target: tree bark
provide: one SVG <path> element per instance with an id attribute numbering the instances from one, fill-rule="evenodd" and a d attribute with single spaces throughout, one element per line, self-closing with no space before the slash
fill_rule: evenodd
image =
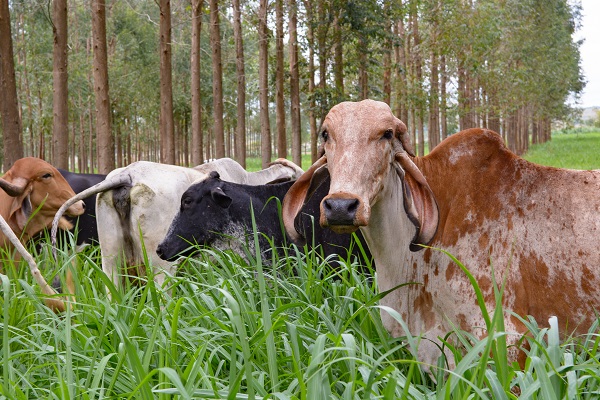
<path id="1" fill-rule="evenodd" d="M 223 115 L 224 110 L 223 103 L 223 86 L 222 81 L 223 77 L 222 70 L 221 42 L 220 33 L 219 4 L 219 0 L 210 0 L 210 38 L 212 51 L 213 103 L 213 129 L 215 140 L 215 158 L 221 158 L 225 157 L 224 125 Z"/>
<path id="2" fill-rule="evenodd" d="M 268 86 L 268 43 L 267 16 L 268 0 L 260 0 L 259 9 L 258 27 L 259 39 L 259 102 L 260 112 L 261 134 L 261 150 L 262 168 L 266 168 L 271 160 L 271 138 L 268 103 L 269 105 Z"/>
<path id="3" fill-rule="evenodd" d="M 236 50 L 236 66 L 237 88 L 237 122 L 235 134 L 235 158 L 245 169 L 246 165 L 246 119 L 245 115 L 246 109 L 246 93 L 245 70 L 245 65 L 241 19 L 240 0 L 233 0 L 233 9 L 234 21 L 233 25 L 234 31 Z"/>
<path id="4" fill-rule="evenodd" d="M 105 0 L 94 0 L 92 4 L 92 24 L 94 47 L 93 57 L 94 71 L 94 86 L 96 109 L 97 156 L 99 173 L 106 174 L 113 170 L 115 165 L 114 142 L 111 129 L 111 116 L 107 60 L 106 24 L 105 15 Z"/>
<path id="5" fill-rule="evenodd" d="M 8 170 L 16 160 L 23 157 L 22 128 L 17 93 L 11 29 L 8 0 L 0 0 L 0 91 L 2 94 L 0 97 L 0 108 L 2 124 L 3 148 L 3 166 L 4 172 Z"/>
<path id="6" fill-rule="evenodd" d="M 307 39 L 309 51 L 308 64 L 308 86 L 309 108 L 308 112 L 309 116 L 310 140 L 311 156 L 311 162 L 314 163 L 317 159 L 318 153 L 317 122 L 316 124 L 315 110 L 316 106 L 315 101 L 315 91 L 316 87 L 315 82 L 314 47 L 315 43 L 314 36 L 314 14 L 311 0 L 306 0 L 304 1 L 307 17 Z"/>
<path id="7" fill-rule="evenodd" d="M 195 166 L 203 163 L 203 142 L 202 119 L 201 90 L 201 55 L 200 57 L 201 47 L 202 11 L 205 0 L 192 0 L 192 13 L 191 64 L 191 102 L 192 124 L 192 164 Z"/>
<path id="8" fill-rule="evenodd" d="M 172 54 L 171 39 L 172 35 L 171 16 L 171 9 L 170 0 L 160 0 L 160 61 L 160 110 L 159 125 L 161 142 L 160 155 L 160 163 L 175 164 L 175 138 L 174 127 L 173 104 L 172 71 Z"/>
<path id="9" fill-rule="evenodd" d="M 292 141 L 292 161 L 302 168 L 301 140 L 302 142 L 301 133 L 300 98 L 299 86 L 300 82 L 299 76 L 298 55 L 297 26 L 297 5 L 296 0 L 289 0 L 288 4 L 289 22 L 289 43 L 290 81 L 291 119 Z"/>
<path id="10" fill-rule="evenodd" d="M 284 34 L 283 29 L 283 0 L 276 0 L 276 74 L 275 78 L 276 82 L 276 119 L 277 141 L 277 153 L 279 158 L 287 158 L 287 146 L 286 127 L 285 114 L 284 91 L 284 53 L 283 38 Z"/>
<path id="11" fill-rule="evenodd" d="M 69 169 L 69 162 L 68 135 L 69 131 L 68 122 L 68 50 L 67 45 L 68 33 L 67 10 L 67 0 L 53 0 L 53 34 L 54 38 L 53 49 L 53 120 L 52 143 L 52 161 L 53 165 L 59 168 Z"/>

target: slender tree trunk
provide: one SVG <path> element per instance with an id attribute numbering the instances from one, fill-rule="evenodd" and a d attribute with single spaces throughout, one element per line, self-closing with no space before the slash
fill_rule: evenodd
<path id="1" fill-rule="evenodd" d="M 440 142 L 439 111 L 439 82 L 438 59 L 437 55 L 432 51 L 431 58 L 430 84 L 429 115 L 428 133 L 429 141 L 429 152 Z"/>
<path id="2" fill-rule="evenodd" d="M 369 85 L 367 67 L 368 58 L 367 57 L 367 52 L 364 50 L 359 52 L 359 81 L 360 99 L 367 99 L 369 96 Z M 368 45 L 366 40 L 362 32 L 359 36 L 359 49 L 367 49 Z"/>
<path id="3" fill-rule="evenodd" d="M 268 44 L 267 21 L 267 16 L 268 0 L 260 0 L 258 24 L 259 42 L 259 102 L 260 112 L 261 134 L 261 150 L 262 168 L 266 168 L 271 159 L 271 138 L 268 103 L 269 105 L 268 86 Z"/>
<path id="4" fill-rule="evenodd" d="M 441 118 L 441 136 L 442 140 L 448 136 L 447 105 L 447 88 L 446 59 L 443 54 L 440 59 L 440 112 Z"/>
<path id="5" fill-rule="evenodd" d="M 92 21 L 94 56 L 94 89 L 96 101 L 96 124 L 98 163 L 99 173 L 106 174 L 113 170 L 115 165 L 114 142 L 111 129 L 111 111 L 110 107 L 107 56 L 106 28 L 105 11 L 105 0 L 94 0 L 92 4 Z"/>
<path id="6" fill-rule="evenodd" d="M 0 0 L 0 91 L 2 94 L 0 97 L 0 108 L 2 124 L 3 150 L 3 167 L 4 171 L 8 170 L 16 160 L 23 157 L 23 145 L 21 137 L 22 129 L 16 86 L 16 81 L 12 40 L 8 0 Z"/>
<path id="7" fill-rule="evenodd" d="M 222 68 L 221 43 L 220 32 L 219 5 L 219 0 L 210 0 L 210 38 L 212 51 L 213 83 L 213 129 L 215 140 L 215 158 L 221 158 L 225 157 L 224 126 L 223 114 L 224 110 L 223 101 L 223 86 L 222 81 L 223 77 Z"/>
<path id="8" fill-rule="evenodd" d="M 309 118 L 311 154 L 311 163 L 317 162 L 318 152 L 317 124 L 316 120 L 315 113 L 316 104 L 314 99 L 316 86 L 315 83 L 314 48 L 315 43 L 314 36 L 314 15 L 311 0 L 305 0 L 304 4 L 305 4 L 308 24 L 307 31 L 307 39 L 309 51 L 308 68 L 308 80 L 309 112 L 308 110 Z"/>
<path id="9" fill-rule="evenodd" d="M 345 97 L 344 78 L 343 46 L 342 34 L 342 30 L 340 18 L 343 11 L 341 8 L 334 13 L 333 30 L 334 63 L 333 67 L 335 90 L 335 94 L 336 98 L 334 99 L 335 103 L 343 101 Z"/>
<path id="10" fill-rule="evenodd" d="M 301 139 L 300 95 L 299 88 L 300 81 L 299 77 L 298 54 L 297 27 L 297 5 L 296 0 L 288 0 L 289 26 L 289 43 L 290 81 L 291 118 L 292 140 L 292 158 L 294 163 L 301 167 L 302 166 Z"/>
<path id="11" fill-rule="evenodd" d="M 68 51 L 67 44 L 68 34 L 67 11 L 67 0 L 53 0 L 53 34 L 54 38 L 53 51 L 53 120 L 52 143 L 52 162 L 56 167 L 61 168 L 68 169 L 69 165 L 69 151 L 68 146 L 69 142 L 68 113 Z"/>
<path id="12" fill-rule="evenodd" d="M 233 0 L 233 6 L 234 22 L 233 24 L 236 48 L 236 66 L 237 88 L 237 122 L 235 134 L 235 158 L 245 169 L 246 165 L 246 119 L 245 115 L 246 109 L 246 93 L 245 70 L 245 65 L 242 28 L 241 19 L 240 0 Z"/>
<path id="13" fill-rule="evenodd" d="M 160 155 L 160 163 L 175 164 L 175 139 L 174 126 L 173 103 L 172 72 L 172 54 L 171 39 L 172 35 L 171 18 L 171 11 L 170 0 L 160 0 L 160 70 L 160 118 L 159 125 L 161 142 Z"/>
<path id="14" fill-rule="evenodd" d="M 276 74 L 275 78 L 276 90 L 276 112 L 277 146 L 278 158 L 287 158 L 287 146 L 286 127 L 285 114 L 284 91 L 284 53 L 283 38 L 284 34 L 283 29 L 283 0 L 276 0 Z"/>
<path id="15" fill-rule="evenodd" d="M 192 35 L 191 44 L 192 48 L 191 53 L 191 101 L 192 123 L 192 165 L 199 165 L 203 163 L 203 143 L 202 120 L 201 89 L 201 75 L 200 71 L 201 63 L 201 46 L 202 12 L 204 0 L 192 0 Z"/>
<path id="16" fill-rule="evenodd" d="M 385 47 L 383 50 L 383 101 L 387 103 L 391 108 L 391 99 L 392 85 L 391 81 L 392 73 L 392 61 L 391 63 L 393 48 L 393 44 L 391 38 L 391 30 L 390 21 L 386 19 L 385 25 L 386 29 L 385 30 L 386 37 L 385 42 Z M 385 0 L 384 5 L 384 15 L 390 15 L 390 2 Z"/>

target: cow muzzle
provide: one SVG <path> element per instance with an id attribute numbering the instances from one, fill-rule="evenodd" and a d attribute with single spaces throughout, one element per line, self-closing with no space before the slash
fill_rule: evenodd
<path id="1" fill-rule="evenodd" d="M 85 211 L 85 204 L 82 199 L 72 205 L 67 209 L 66 214 L 73 217 L 82 215 Z"/>
<path id="2" fill-rule="evenodd" d="M 320 223 L 322 227 L 328 227 L 337 233 L 350 233 L 356 231 L 359 226 L 364 226 L 368 223 L 364 210 L 363 202 L 355 196 L 347 193 L 337 193 L 326 196 L 321 203 L 321 212 Z"/>

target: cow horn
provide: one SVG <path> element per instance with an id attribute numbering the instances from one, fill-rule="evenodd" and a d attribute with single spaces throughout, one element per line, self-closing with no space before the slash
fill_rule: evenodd
<path id="1" fill-rule="evenodd" d="M 24 182 L 25 184 L 21 186 L 13 183 L 9 182 L 2 178 L 0 178 L 0 187 L 8 194 L 12 197 L 15 197 L 21 195 L 24 191 L 27 186 L 27 181 Z M 20 180 L 25 180 L 21 178 Z"/>
<path id="2" fill-rule="evenodd" d="M 56 291 L 49 285 L 41 274 L 34 259 L 19 240 L 6 221 L 0 215 L 0 229 L 9 240 L 23 258 L 28 264 L 33 277 L 36 282 L 40 287 L 42 292 L 47 295 L 57 295 Z M 54 311 L 65 311 L 65 305 L 63 301 L 57 298 L 47 298 L 43 301 Z"/>
<path id="3" fill-rule="evenodd" d="M 294 242 L 298 243 L 302 243 L 305 239 L 296 231 L 294 222 L 297 215 L 304 205 L 306 200 L 318 185 L 312 179 L 314 175 L 319 179 L 319 175 L 322 175 L 318 171 L 327 164 L 326 156 L 323 156 L 315 162 L 305 173 L 300 176 L 287 192 L 283 200 L 282 209 L 282 216 L 285 229 L 287 233 Z"/>
<path id="4" fill-rule="evenodd" d="M 56 251 L 56 245 L 57 241 L 56 238 L 60 220 L 63 215 L 69 207 L 70 207 L 75 203 L 96 194 L 122 186 L 131 184 L 131 176 L 128 174 L 122 174 L 110 178 L 103 181 L 75 195 L 64 203 L 57 212 L 52 223 L 51 236 L 54 257 L 57 258 Z"/>

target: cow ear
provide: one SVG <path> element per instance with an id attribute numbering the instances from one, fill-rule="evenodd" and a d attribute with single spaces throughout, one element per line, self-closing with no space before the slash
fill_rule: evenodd
<path id="1" fill-rule="evenodd" d="M 287 234 L 289 235 L 293 242 L 302 243 L 305 239 L 296 231 L 294 222 L 296 217 L 304 205 L 306 200 L 318 186 L 318 182 L 313 182 L 313 175 L 317 181 L 321 175 L 326 178 L 327 174 L 321 174 L 322 168 L 327 165 L 327 161 L 326 156 L 322 156 L 303 174 L 298 179 L 289 189 L 284 198 L 282 206 L 282 217 Z"/>
<path id="2" fill-rule="evenodd" d="M 223 191 L 219 186 L 211 191 L 211 196 L 214 202 L 221 207 L 225 209 L 226 209 L 230 206 L 232 202 L 232 198 L 227 195 Z"/>
<path id="3" fill-rule="evenodd" d="M 396 160 L 400 165 L 396 169 L 403 183 L 404 208 L 409 218 L 417 229 L 416 233 L 410 245 L 410 251 L 416 251 L 421 250 L 423 245 L 428 245 L 436 234 L 439 221 L 439 212 L 435 196 L 421 172 L 418 168 L 405 152 L 396 153 Z"/>
<path id="4" fill-rule="evenodd" d="M 25 193 L 18 197 L 13 198 L 13 202 L 11 208 L 9 219 L 10 222 L 18 227 L 18 229 L 22 231 L 25 227 L 32 213 L 32 205 L 30 199 L 30 190 L 27 190 Z"/>

